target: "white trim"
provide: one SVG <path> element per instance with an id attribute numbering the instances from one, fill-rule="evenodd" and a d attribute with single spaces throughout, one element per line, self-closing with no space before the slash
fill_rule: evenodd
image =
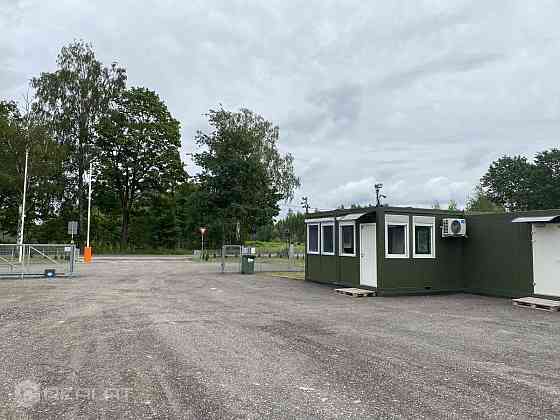
<path id="1" fill-rule="evenodd" d="M 385 257 L 388 259 L 408 259 L 410 254 L 410 245 L 409 236 L 410 224 L 408 215 L 398 215 L 386 214 L 385 217 Z M 405 245 L 404 243 L 405 250 L 405 254 L 390 254 L 388 248 L 388 229 L 390 225 L 393 226 L 404 226 L 405 234 Z"/>
<path id="2" fill-rule="evenodd" d="M 560 215 L 555 215 L 551 216 L 547 216 L 529 217 L 519 217 L 512 220 L 512 223 L 540 223 L 551 222 L 555 220 L 556 219 L 560 218 Z"/>
<path id="3" fill-rule="evenodd" d="M 313 223 L 330 222 L 334 222 L 335 218 L 333 217 L 329 217 L 325 218 L 318 218 L 312 219 L 314 218 L 309 219 L 305 219 L 305 221 L 304 221 L 306 224 L 311 223 L 315 224 Z"/>
<path id="4" fill-rule="evenodd" d="M 393 223 L 393 222 L 397 223 L 399 222 L 404 223 L 408 223 L 410 220 L 409 215 L 397 214 L 386 214 L 385 217 L 385 221 Z"/>
<path id="5" fill-rule="evenodd" d="M 308 254 L 315 255 L 319 255 L 320 253 L 320 244 L 321 246 L 320 239 L 320 231 L 321 231 L 319 223 L 309 223 L 311 224 L 307 224 L 307 242 L 306 253 Z M 317 226 L 317 236 L 318 234 L 317 242 L 317 247 L 318 247 L 317 251 L 310 251 L 309 244 L 310 237 L 309 234 L 309 230 L 310 226 Z"/>
<path id="6" fill-rule="evenodd" d="M 435 238 L 435 220 L 434 223 L 422 223 L 414 222 L 413 229 L 413 257 L 419 259 L 436 259 Z M 431 228 L 431 250 L 430 254 L 416 254 L 416 226 L 426 226 Z"/>
<path id="7" fill-rule="evenodd" d="M 354 221 L 347 221 L 345 222 L 340 222 L 339 225 L 339 256 L 346 256 L 355 257 L 356 255 L 356 226 Z M 354 252 L 352 253 L 344 253 L 343 251 L 342 240 L 342 227 L 344 226 L 352 226 L 353 228 L 353 248 Z"/>
<path id="8" fill-rule="evenodd" d="M 340 216 L 335 219 L 338 221 L 353 221 L 368 213 L 352 213 L 346 215 Z"/>
<path id="9" fill-rule="evenodd" d="M 377 224 L 374 222 L 370 223 L 361 223 L 360 226 L 360 285 L 371 287 L 378 287 L 377 274 L 377 270 L 378 266 L 377 261 Z M 363 232 L 365 227 L 374 227 L 373 244 L 373 253 L 367 256 L 364 251 L 365 247 L 364 244 L 364 240 L 365 236 Z M 373 278 L 367 279 L 365 277 L 365 272 L 364 267 L 367 259 L 372 259 L 373 267 L 372 273 Z"/>
<path id="10" fill-rule="evenodd" d="M 413 217 L 413 221 L 414 223 L 423 224 L 431 224 L 435 225 L 436 221 L 435 220 L 435 216 L 420 216 L 414 215 Z"/>
<path id="11" fill-rule="evenodd" d="M 334 256 L 336 247 L 335 246 L 336 242 L 335 240 L 336 236 L 335 225 L 334 221 L 330 222 L 327 222 L 321 223 L 320 230 L 320 251 L 322 255 L 325 255 Z M 331 252 L 325 252 L 324 249 L 324 240 L 323 227 L 327 227 L 325 226 L 332 226 L 332 247 L 333 251 Z"/>

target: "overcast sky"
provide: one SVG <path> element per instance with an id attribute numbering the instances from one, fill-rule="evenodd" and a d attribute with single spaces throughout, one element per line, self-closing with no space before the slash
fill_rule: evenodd
<path id="1" fill-rule="evenodd" d="M 374 202 L 373 183 L 383 181 L 390 205 L 430 206 L 436 200 L 445 205 L 451 198 L 462 204 L 491 162 L 505 153 L 533 156 L 535 152 L 558 146 L 560 123 L 560 2 L 556 1 L 336 1 L 267 1 L 9 0 L 0 1 L 0 98 L 20 100 L 31 78 L 43 71 L 55 71 L 55 59 L 61 47 L 76 38 L 91 42 L 99 59 L 107 64 L 115 60 L 127 68 L 130 85 L 142 85 L 158 92 L 182 126 L 183 156 L 193 151 L 193 133 L 207 127 L 203 113 L 221 103 L 228 109 L 247 107 L 279 125 L 281 149 L 292 153 L 303 185 L 291 206 L 297 207 L 300 196 L 307 195 L 313 208 L 328 209 L 342 204 Z M 187 169 L 191 174 L 197 170 L 188 162 Z"/>

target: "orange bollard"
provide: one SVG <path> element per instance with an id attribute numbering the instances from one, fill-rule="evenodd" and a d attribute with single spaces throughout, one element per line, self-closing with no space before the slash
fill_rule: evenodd
<path id="1" fill-rule="evenodd" d="M 92 260 L 92 256 L 93 256 L 91 247 L 84 247 L 84 262 L 86 263 L 90 263 Z"/>

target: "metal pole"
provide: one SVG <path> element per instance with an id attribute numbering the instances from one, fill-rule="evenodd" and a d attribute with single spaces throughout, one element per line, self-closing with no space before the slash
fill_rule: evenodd
<path id="1" fill-rule="evenodd" d="M 204 259 L 204 233 L 201 232 L 201 242 L 202 244 L 201 249 L 202 247 L 201 253 L 201 257 L 203 261 Z"/>
<path id="2" fill-rule="evenodd" d="M 89 182 L 88 201 L 88 205 L 87 226 L 87 235 L 86 246 L 90 248 L 90 234 L 91 212 L 91 205 L 92 183 L 92 163 L 90 160 L 89 177 Z"/>
<path id="3" fill-rule="evenodd" d="M 23 192 L 22 206 L 21 219 L 21 225 L 19 243 L 20 247 L 19 248 L 19 263 L 23 262 L 22 261 L 23 253 L 22 247 L 24 239 L 24 231 L 25 215 L 26 203 L 27 181 L 28 167 L 29 147 L 26 148 L 25 161 L 24 177 Z"/>

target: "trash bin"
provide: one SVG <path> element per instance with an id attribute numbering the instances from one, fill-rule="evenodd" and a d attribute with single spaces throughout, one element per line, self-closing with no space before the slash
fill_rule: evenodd
<path id="1" fill-rule="evenodd" d="M 241 273 L 244 274 L 254 274 L 254 265 L 255 259 L 253 255 L 242 255 Z"/>

